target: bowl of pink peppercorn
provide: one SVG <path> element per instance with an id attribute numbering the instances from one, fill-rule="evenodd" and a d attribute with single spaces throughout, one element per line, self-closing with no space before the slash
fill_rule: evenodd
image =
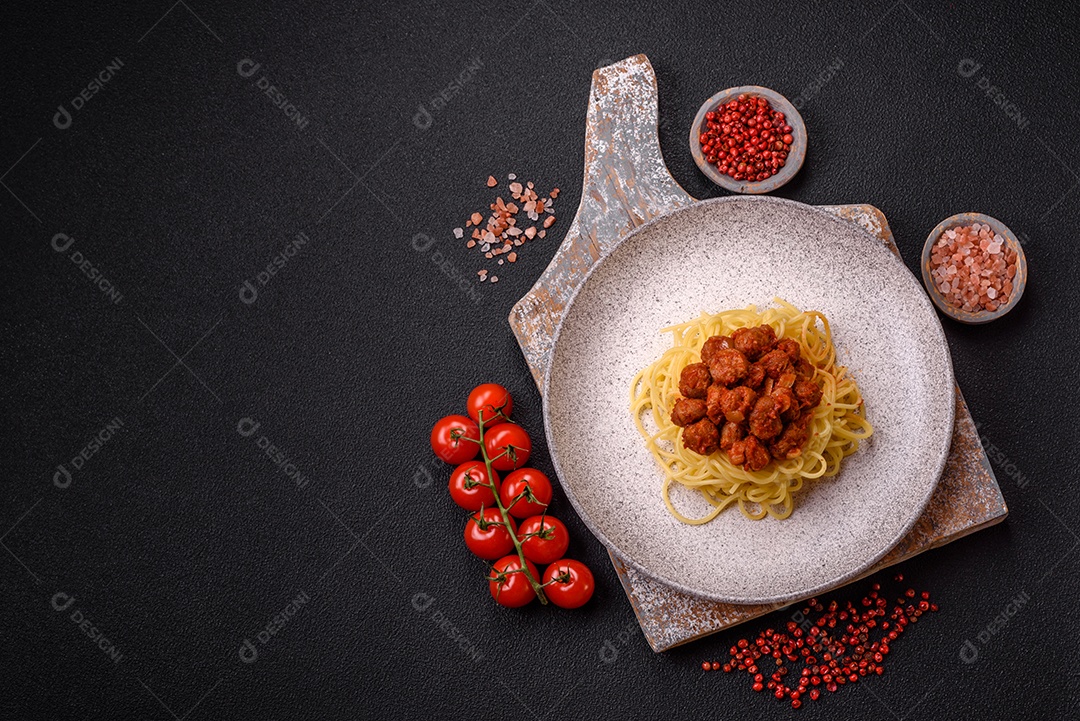
<path id="1" fill-rule="evenodd" d="M 984 324 L 1001 317 L 1013 309 L 1024 292 L 1027 279 L 1027 262 L 1022 246 L 1013 232 L 998 219 L 979 213 L 961 213 L 945 219 L 931 231 L 924 246 L 921 264 L 923 282 L 933 302 L 943 313 L 960 322 L 970 324 Z"/>
<path id="2" fill-rule="evenodd" d="M 713 182 L 730 191 L 747 194 L 759 194 L 773 191 L 785 184 L 799 171 L 805 159 L 807 144 L 807 130 L 798 110 L 780 93 L 765 87 L 748 85 L 729 88 L 713 95 L 701 106 L 690 128 L 689 141 L 691 154 L 699 169 Z"/>

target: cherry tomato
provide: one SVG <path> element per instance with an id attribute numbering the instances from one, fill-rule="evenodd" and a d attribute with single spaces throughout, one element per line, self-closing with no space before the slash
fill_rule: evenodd
<path id="1" fill-rule="evenodd" d="M 593 575 L 586 565 L 573 559 L 564 559 L 555 562 L 548 567 L 544 573 L 543 580 L 545 594 L 552 603 L 562 608 L 573 609 L 584 605 L 592 596 L 595 589 L 595 583 Z"/>
<path id="2" fill-rule="evenodd" d="M 450 476 L 448 487 L 451 497 L 457 505 L 466 510 L 473 511 L 496 506 L 495 494 L 488 486 L 479 484 L 487 484 L 489 480 L 485 464 L 480 461 L 468 461 L 458 466 Z M 500 480 L 497 474 L 493 472 L 495 488 L 499 487 Z"/>
<path id="3" fill-rule="evenodd" d="M 485 429 L 507 421 L 513 409 L 512 397 L 505 387 L 494 383 L 486 383 L 478 386 L 471 391 L 467 403 L 468 415 L 475 421 L 480 422 L 480 411 L 483 411 L 483 419 L 485 423 Z"/>
<path id="4" fill-rule="evenodd" d="M 490 593 L 497 603 L 505 607 L 514 608 L 526 605 L 536 597 L 535 593 L 525 574 L 518 569 L 522 568 L 518 555 L 508 555 L 495 562 L 493 568 L 488 577 Z M 526 560 L 527 567 L 534 578 L 539 579 L 536 568 L 531 561 Z M 506 573 L 500 581 L 499 573 Z"/>
<path id="5" fill-rule="evenodd" d="M 502 515 L 498 508 L 488 508 L 483 511 L 484 528 L 480 527 L 478 520 L 480 516 L 479 512 L 472 514 L 466 524 L 464 535 L 466 546 L 477 556 L 486 560 L 493 560 L 505 555 L 514 549 L 513 539 L 510 534 L 517 532 L 511 519 L 511 529 L 507 530 L 503 523 Z"/>
<path id="6" fill-rule="evenodd" d="M 493 427 L 489 430 L 485 429 L 484 442 L 485 448 L 489 458 L 498 460 L 492 460 L 493 469 L 504 471 L 520 468 L 525 465 L 531 452 L 531 441 L 526 431 L 520 426 L 513 423 L 503 423 Z"/>
<path id="7" fill-rule="evenodd" d="M 563 557 L 568 548 L 570 539 L 568 530 L 564 524 L 556 518 L 549 516 L 532 516 L 521 523 L 518 530 L 518 537 L 527 560 L 543 565 L 549 564 Z M 530 536 L 526 538 L 526 534 L 540 534 Z"/>
<path id="8" fill-rule="evenodd" d="M 521 468 L 507 475 L 500 490 L 500 499 L 511 515 L 521 518 L 543 514 L 552 499 L 552 486 L 548 477 L 539 470 L 531 468 Z M 514 501 L 526 488 L 530 489 L 535 501 L 524 497 Z"/>
<path id="9" fill-rule="evenodd" d="M 433 451 L 442 460 L 447 463 L 456 465 L 474 459 L 479 451 L 479 430 L 477 424 L 467 417 L 459 415 L 448 415 L 436 422 L 432 430 L 430 440 Z"/>

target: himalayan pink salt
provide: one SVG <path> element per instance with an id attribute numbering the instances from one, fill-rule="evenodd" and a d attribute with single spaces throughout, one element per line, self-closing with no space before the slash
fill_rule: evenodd
<path id="1" fill-rule="evenodd" d="M 1013 291 L 1013 281 L 1017 271 L 1015 250 L 1009 247 L 1005 239 L 992 231 L 989 224 L 976 224 L 947 229 L 932 247 L 930 262 L 933 284 L 951 306 L 970 312 L 993 311 L 1008 303 Z"/>

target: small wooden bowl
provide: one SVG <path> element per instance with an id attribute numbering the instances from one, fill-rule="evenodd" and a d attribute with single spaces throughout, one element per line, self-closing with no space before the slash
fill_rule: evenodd
<path id="1" fill-rule="evenodd" d="M 1017 237 L 1004 223 L 990 216 L 979 213 L 961 213 L 949 217 L 938 224 L 930 233 L 924 245 L 921 261 L 921 272 L 924 285 L 933 303 L 947 316 L 965 324 L 982 324 L 990 322 L 1005 315 L 1017 305 L 1026 287 L 1028 271 L 1025 253 Z M 1016 251 L 1017 272 L 1012 280 L 1013 291 L 1008 303 L 991 312 L 984 310 L 969 312 L 951 305 L 932 281 L 930 260 L 933 246 L 944 232 L 953 228 L 972 225 L 976 223 L 989 225 L 996 236 L 1003 238 L 1008 247 Z"/>
<path id="2" fill-rule="evenodd" d="M 770 192 L 784 185 L 798 172 L 804 162 L 807 144 L 807 133 L 805 125 L 797 109 L 782 95 L 768 88 L 748 85 L 726 89 L 710 97 L 700 108 L 691 126 L 689 140 L 691 153 L 700 170 L 716 184 L 733 192 L 748 194 L 758 194 Z M 778 173 L 762 181 L 738 181 L 719 171 L 716 166 L 707 162 L 702 152 L 699 140 L 705 121 L 706 114 L 741 94 L 766 98 L 773 109 L 784 113 L 786 125 L 791 125 L 793 140 L 785 164 Z"/>

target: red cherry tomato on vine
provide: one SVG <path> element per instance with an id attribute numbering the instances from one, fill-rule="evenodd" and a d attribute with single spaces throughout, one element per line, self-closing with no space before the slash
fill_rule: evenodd
<path id="1" fill-rule="evenodd" d="M 518 530 L 518 537 L 527 560 L 543 565 L 549 564 L 563 557 L 568 548 L 570 539 L 568 530 L 564 524 L 556 518 L 549 516 L 532 516 L 521 523 Z"/>
<path id="2" fill-rule="evenodd" d="M 497 603 L 505 607 L 514 608 L 524 606 L 537 597 L 525 574 L 518 569 L 522 568 L 518 555 L 508 555 L 495 562 L 493 568 L 488 577 L 490 593 Z M 526 560 L 527 567 L 532 575 L 539 581 L 539 577 L 535 565 L 530 561 Z"/>
<path id="3" fill-rule="evenodd" d="M 515 517 L 524 518 L 542 514 L 550 503 L 552 498 L 552 486 L 548 477 L 542 472 L 533 468 L 520 468 L 506 476 L 501 487 L 500 498 L 504 507 Z M 526 488 L 530 489 L 535 501 L 524 497 L 514 501 L 515 498 L 524 492 Z"/>
<path id="4" fill-rule="evenodd" d="M 531 441 L 527 433 L 521 426 L 511 423 L 502 423 L 489 429 L 485 429 L 484 446 L 489 458 L 498 460 L 492 460 L 493 468 L 500 471 L 507 471 L 522 467 L 527 463 L 531 450 Z"/>
<path id="5" fill-rule="evenodd" d="M 595 583 L 593 575 L 586 565 L 573 559 L 563 559 L 551 564 L 546 570 L 543 577 L 544 591 L 548 599 L 558 607 L 570 609 L 577 608 L 585 604 L 592 596 L 595 589 Z"/>
<path id="6" fill-rule="evenodd" d="M 488 508 L 483 511 L 483 529 L 478 521 L 481 517 L 479 512 L 472 514 L 466 524 L 464 535 L 466 546 L 477 556 L 486 560 L 493 560 L 510 553 L 515 547 L 510 533 L 517 533 L 512 520 L 509 531 L 503 524 L 502 513 L 496 508 Z"/>
<path id="7" fill-rule="evenodd" d="M 486 383 L 478 386 L 472 390 L 468 398 L 467 405 L 468 415 L 475 421 L 479 422 L 481 410 L 486 429 L 507 421 L 513 409 L 512 397 L 505 387 L 494 383 Z"/>
<path id="8" fill-rule="evenodd" d="M 447 463 L 456 465 L 474 459 L 479 451 L 479 430 L 477 424 L 467 417 L 459 415 L 448 415 L 437 421 L 432 429 L 430 440 L 432 449 L 439 458 Z"/>
<path id="9" fill-rule="evenodd" d="M 486 484 L 490 482 L 485 464 L 480 461 L 469 461 L 460 465 L 451 473 L 448 485 L 449 492 L 455 503 L 465 510 L 478 511 L 483 507 L 488 508 L 496 506 L 495 493 Z M 498 474 L 492 472 L 495 488 L 499 487 L 500 480 Z"/>

